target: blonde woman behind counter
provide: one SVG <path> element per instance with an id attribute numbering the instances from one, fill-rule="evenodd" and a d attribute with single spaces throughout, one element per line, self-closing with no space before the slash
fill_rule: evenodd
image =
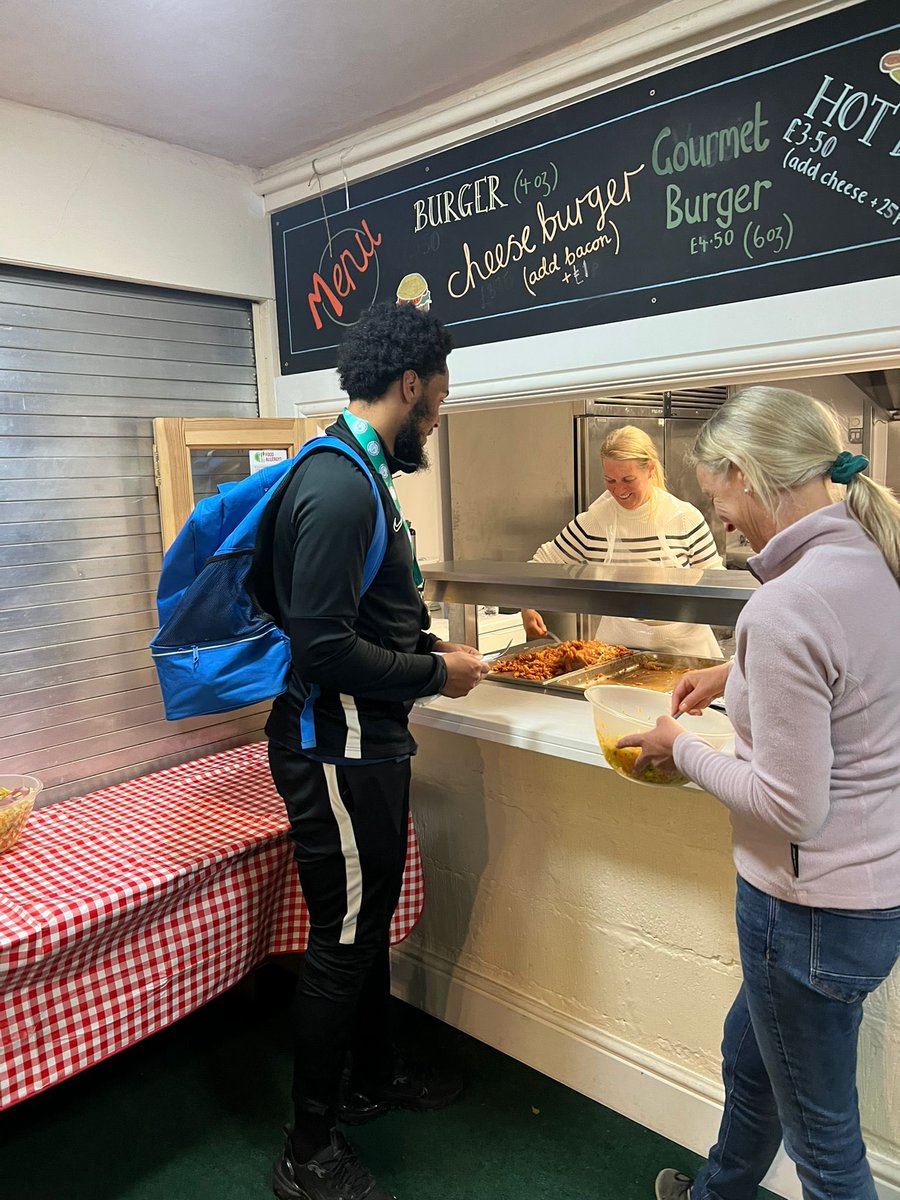
<path id="1" fill-rule="evenodd" d="M 607 490 L 563 529 L 554 539 L 543 544 L 530 561 L 555 564 L 646 565 L 723 569 L 711 531 L 699 509 L 667 492 L 659 453 L 648 435 L 634 426 L 624 426 L 611 432 L 599 447 Z M 603 616 L 595 636 L 605 642 L 633 647 L 714 658 L 724 657 L 710 626 Z M 543 637 L 548 631 L 541 613 L 528 608 L 521 614 L 528 639 Z"/>

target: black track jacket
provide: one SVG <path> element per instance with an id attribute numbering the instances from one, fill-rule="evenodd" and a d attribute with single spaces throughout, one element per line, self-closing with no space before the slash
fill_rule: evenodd
<path id="1" fill-rule="evenodd" d="M 413 699 L 441 691 L 447 680 L 444 662 L 430 652 L 437 639 L 423 630 L 429 619 L 413 579 L 411 547 L 387 487 L 373 470 L 386 519 L 388 537 L 384 561 L 366 594 L 360 598 L 364 561 L 376 527 L 373 489 L 356 464 L 333 451 L 316 452 L 298 466 L 283 491 L 266 510 L 260 525 L 248 587 L 259 604 L 291 638 L 292 662 L 287 690 L 275 700 L 265 731 L 270 739 L 318 760 L 347 763 L 405 757 L 417 750 L 407 724 Z M 326 431 L 364 454 L 342 417 Z M 385 458 L 392 472 L 403 467 L 384 447 Z"/>

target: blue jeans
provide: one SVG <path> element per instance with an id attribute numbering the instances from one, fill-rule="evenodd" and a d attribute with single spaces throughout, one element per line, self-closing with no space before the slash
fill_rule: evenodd
<path id="1" fill-rule="evenodd" d="M 752 1200 L 782 1141 L 797 1169 L 805 1200 L 877 1200 L 860 1128 L 856 1080 L 858 1035 L 865 997 L 886 978 L 900 954 L 900 908 L 856 911 L 812 908 L 774 899 L 738 877 L 736 913 L 744 983 L 725 1021 L 722 1050 L 725 1106 L 717 1141 L 694 1183 L 691 1200 Z"/>

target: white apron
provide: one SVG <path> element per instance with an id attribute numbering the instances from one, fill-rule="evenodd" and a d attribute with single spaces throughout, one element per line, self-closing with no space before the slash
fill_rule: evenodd
<path id="1" fill-rule="evenodd" d="M 723 659 L 724 655 L 710 627 L 703 625 L 666 621 L 655 621 L 621 617 L 603 616 L 598 625 L 594 637 L 606 643 L 624 645 L 632 648 L 699 657 Z M 659 523 L 655 532 L 660 542 L 662 557 L 661 566 L 682 568 L 682 564 L 669 546 L 663 527 Z M 617 537 L 618 522 L 616 518 L 610 530 L 605 565 L 611 565 Z"/>

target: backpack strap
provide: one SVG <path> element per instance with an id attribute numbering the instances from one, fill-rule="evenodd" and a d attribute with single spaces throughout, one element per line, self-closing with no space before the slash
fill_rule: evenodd
<path id="1" fill-rule="evenodd" d="M 361 597 L 368 590 L 383 562 L 387 544 L 387 525 L 382 502 L 374 476 L 355 449 L 339 439 L 331 436 L 325 436 L 313 440 L 302 447 L 297 457 L 297 461 L 318 450 L 329 450 L 338 452 L 349 458 L 357 464 L 370 483 L 375 501 L 376 517 L 375 531 L 365 559 L 361 592 Z"/>
<path id="2" fill-rule="evenodd" d="M 370 484 L 375 502 L 375 530 L 364 564 L 362 595 L 368 589 L 382 563 L 387 545 L 387 524 L 381 499 L 376 481 L 360 455 L 350 446 L 334 437 L 324 436 L 307 442 L 289 464 L 290 470 L 285 472 L 276 489 L 266 489 L 244 518 L 215 551 L 215 557 L 250 551 L 254 549 L 263 512 L 270 503 L 279 504 L 281 495 L 292 477 L 297 466 L 312 453 L 325 450 L 339 453 L 351 459 L 361 470 Z"/>

